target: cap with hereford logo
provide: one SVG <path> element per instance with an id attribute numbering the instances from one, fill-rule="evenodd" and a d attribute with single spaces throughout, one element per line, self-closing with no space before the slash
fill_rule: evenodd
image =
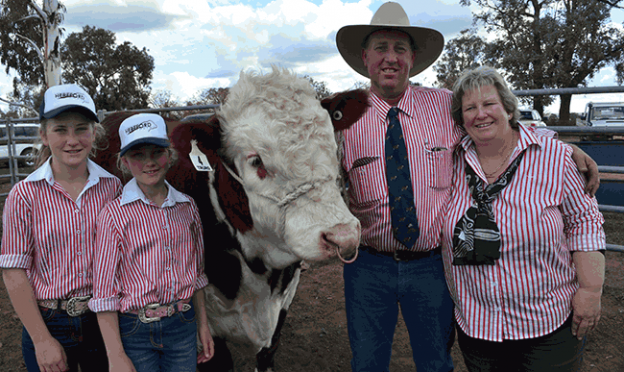
<path id="1" fill-rule="evenodd" d="M 83 114 L 94 121 L 99 122 L 93 100 L 87 92 L 79 86 L 75 84 L 65 84 L 53 86 L 46 90 L 40 109 L 40 120 L 53 118 L 62 113 L 68 110 L 77 111 Z"/>
<path id="2" fill-rule="evenodd" d="M 169 147 L 170 143 L 167 134 L 167 128 L 163 118 L 160 115 L 148 113 L 140 113 L 132 116 L 124 120 L 119 127 L 119 134 L 121 142 L 121 146 L 120 155 L 122 156 L 132 147 L 139 144 L 151 144 L 163 147 Z"/>

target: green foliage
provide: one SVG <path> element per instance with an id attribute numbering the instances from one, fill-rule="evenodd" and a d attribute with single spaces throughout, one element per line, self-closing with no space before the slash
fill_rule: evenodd
<path id="1" fill-rule="evenodd" d="M 0 63 L 4 65 L 6 74 L 12 71 L 19 76 L 14 79 L 14 89 L 13 96 L 19 100 L 23 99 L 20 92 L 25 86 L 41 86 L 45 83 L 44 67 L 40 57 L 44 47 L 44 35 L 45 21 L 36 10 L 33 0 L 0 0 Z M 46 19 L 57 25 L 62 23 L 65 8 L 59 3 L 59 12 L 52 14 L 52 19 Z"/>
<path id="2" fill-rule="evenodd" d="M 149 104 L 152 74 L 154 69 L 154 59 L 148 53 L 146 48 L 139 49 L 127 41 L 119 45 L 115 44 L 116 38 L 113 32 L 95 27 L 85 26 L 81 32 L 69 34 L 62 48 L 63 62 L 63 80 L 67 83 L 76 83 L 84 87 L 93 98 L 97 109 L 114 110 L 146 108 Z"/>
<path id="3" fill-rule="evenodd" d="M 515 89 L 533 89 L 575 87 L 584 86 L 602 68 L 608 65 L 613 65 L 618 73 L 618 83 L 622 83 L 624 76 L 624 68 L 622 60 L 624 56 L 624 31 L 616 26 L 609 24 L 611 9 L 622 8 L 623 0 L 461 0 L 462 5 L 476 4 L 479 10 L 473 14 L 475 24 L 481 24 L 490 35 L 496 35 L 487 54 L 491 58 L 497 61 L 497 65 L 506 71 L 508 80 Z M 562 120 L 567 120 L 569 116 L 570 95 L 562 95 L 560 115 Z M 543 114 L 543 108 L 553 100 L 547 96 L 535 96 L 533 107 Z"/>
<path id="4" fill-rule="evenodd" d="M 460 32 L 460 36 L 447 42 L 445 46 L 445 52 L 433 67 L 437 78 L 437 86 L 451 90 L 453 85 L 463 70 L 479 66 L 487 62 L 487 63 L 494 66 L 494 61 L 488 61 L 487 52 L 489 44 L 476 35 L 473 30 L 468 29 Z"/>

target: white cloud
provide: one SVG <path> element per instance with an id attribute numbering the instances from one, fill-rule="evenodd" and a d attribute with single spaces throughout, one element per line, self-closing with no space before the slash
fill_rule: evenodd
<path id="1" fill-rule="evenodd" d="M 174 72 L 170 74 L 164 74 L 157 72 L 154 77 L 152 88 L 153 92 L 160 90 L 169 90 L 178 98 L 183 102 L 190 99 L 196 94 L 204 90 L 205 89 L 221 87 L 226 87 L 231 85 L 231 79 L 225 78 L 214 79 L 198 78 L 186 72 Z"/>
<path id="2" fill-rule="evenodd" d="M 277 64 L 311 76 L 316 80 L 325 82 L 331 91 L 345 90 L 366 79 L 353 71 L 341 58 L 335 46 L 335 34 L 343 26 L 353 24 L 369 24 L 374 12 L 385 0 L 261 0 L 254 1 L 208 0 L 64 0 L 67 10 L 65 26 L 67 34 L 79 31 L 86 24 L 110 29 L 116 34 L 118 43 L 129 41 L 140 49 L 145 47 L 155 60 L 155 67 L 152 90 L 168 89 L 181 99 L 187 99 L 204 88 L 229 86 L 236 81 L 241 70 L 250 68 L 258 70 L 267 69 L 270 64 Z M 459 6 L 459 0 L 429 0 L 425 3 L 409 0 L 396 0 L 403 6 L 413 24 L 438 29 L 448 40 L 471 24 L 470 8 Z M 589 85 L 615 85 L 613 69 L 600 72 Z M 430 68 L 411 80 L 430 87 L 435 81 L 435 72 Z M 5 95 L 12 89 L 10 76 L 0 75 L 0 95 Z M 613 16 L 613 22 L 622 23 L 624 12 L 620 11 Z"/>

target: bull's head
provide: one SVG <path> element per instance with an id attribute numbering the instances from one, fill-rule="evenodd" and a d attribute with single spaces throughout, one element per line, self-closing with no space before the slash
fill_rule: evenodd
<path id="1" fill-rule="evenodd" d="M 355 256 L 360 237 L 360 223 L 349 211 L 341 196 L 337 181 L 340 177 L 333 123 L 340 130 L 345 129 L 365 112 L 367 97 L 363 91 L 349 92 L 326 99 L 321 106 L 308 82 L 287 71 L 275 69 L 271 74 L 263 75 L 242 73 L 238 82 L 230 91 L 228 101 L 208 124 L 185 124 L 177 127 L 172 134 L 172 140 L 180 155 L 181 166 L 170 171 L 170 181 L 177 188 L 192 195 L 201 206 L 200 199 L 207 199 L 206 189 L 198 189 L 199 179 L 190 180 L 188 176 L 175 173 L 189 166 L 190 140 L 197 140 L 198 147 L 208 158 L 215 171 L 196 176 L 210 182 L 210 198 L 217 215 L 217 223 L 225 223 L 244 248 L 244 255 L 249 259 L 260 258 L 270 266 L 280 268 L 301 260 L 317 261 L 337 256 L 345 260 Z"/>

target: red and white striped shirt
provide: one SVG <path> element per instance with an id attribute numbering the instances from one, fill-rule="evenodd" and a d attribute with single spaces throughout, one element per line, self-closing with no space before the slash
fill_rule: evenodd
<path id="1" fill-rule="evenodd" d="M 399 116 L 408 152 L 412 184 L 414 192 L 420 236 L 412 249 L 416 251 L 427 251 L 439 246 L 445 206 L 449 198 L 452 174 L 452 152 L 464 133 L 455 125 L 451 115 L 451 92 L 447 90 L 410 86 L 397 106 L 400 110 Z M 371 246 L 383 251 L 392 251 L 405 248 L 394 236 L 392 232 L 385 158 L 385 136 L 389 122 L 387 114 L 391 107 L 383 100 L 371 92 L 369 101 L 371 106 L 360 120 L 345 132 L 343 167 L 349 174 L 349 187 L 350 211 L 361 221 L 362 231 L 362 244 Z M 364 165 L 366 158 L 378 159 Z"/>
<path id="2" fill-rule="evenodd" d="M 95 231 L 97 215 L 105 205 L 119 195 L 122 186 L 118 179 L 89 159 L 87 165 L 89 175 L 87 183 L 75 202 L 59 183 L 55 182 L 49 159 L 48 161 L 12 188 L 6 201 L 3 212 L 3 227 L 2 246 L 0 252 L 0 267 L 25 269 L 37 300 L 52 299 L 65 299 L 76 296 L 92 295 L 93 274 L 92 265 L 95 248 Z"/>
<path id="3" fill-rule="evenodd" d="M 203 234 L 201 222 L 196 204 L 190 197 L 178 191 L 168 184 L 168 194 L 163 205 L 159 207 L 146 198 L 134 178 L 125 185 L 121 196 L 110 203 L 103 209 L 98 218 L 97 251 L 95 258 L 94 295 L 88 305 L 93 312 L 110 311 L 126 312 L 143 307 L 151 303 L 167 304 L 179 300 L 191 298 L 195 291 L 206 286 L 208 282 L 204 269 L 203 257 L 204 249 Z"/>
<path id="4" fill-rule="evenodd" d="M 453 191 L 443 232 L 443 254 L 447 282 L 452 297 L 456 305 L 455 312 L 458 324 L 465 333 L 471 337 L 492 341 L 512 340 L 534 338 L 551 333 L 565 322 L 571 312 L 571 301 L 578 287 L 576 274 L 571 255 L 571 251 L 593 251 L 605 248 L 605 236 L 602 226 L 604 219 L 598 210 L 597 201 L 584 193 L 584 181 L 571 157 L 572 149 L 560 141 L 536 135 L 520 125 L 520 138 L 512 156 L 512 160 L 526 149 L 525 154 L 510 184 L 506 186 L 491 204 L 501 235 L 501 257 L 493 266 L 451 266 L 453 230 L 457 222 L 471 205 L 472 200 L 465 177 L 465 162 L 469 163 L 479 177 L 487 183 L 470 137 L 464 138 L 455 160 L 455 174 Z"/>

